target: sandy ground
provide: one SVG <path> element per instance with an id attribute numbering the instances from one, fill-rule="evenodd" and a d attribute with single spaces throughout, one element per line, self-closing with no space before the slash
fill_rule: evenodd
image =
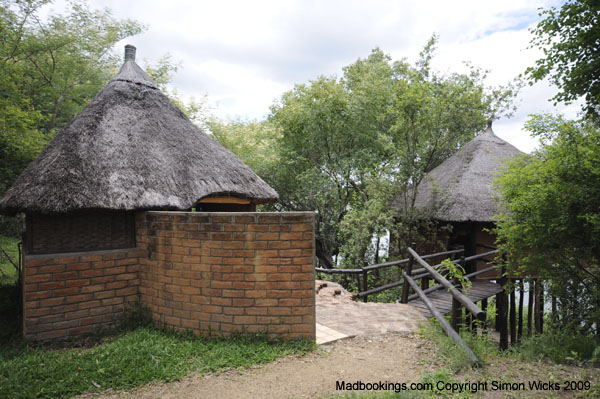
<path id="1" fill-rule="evenodd" d="M 272 363 L 248 370 L 230 370 L 216 374 L 206 375 L 193 375 L 176 382 L 148 385 L 129 392 L 114 392 L 109 391 L 97 394 L 86 394 L 80 398 L 108 399 L 153 398 L 217 399 L 268 398 L 312 398 L 345 393 L 336 389 L 336 381 L 353 382 L 357 381 L 370 382 L 386 381 L 397 382 L 418 382 L 422 375 L 433 368 L 433 364 L 425 360 L 434 358 L 433 344 L 415 335 L 405 336 L 390 335 L 370 338 L 358 337 L 335 342 L 325 346 L 320 350 L 301 357 L 286 357 Z"/>

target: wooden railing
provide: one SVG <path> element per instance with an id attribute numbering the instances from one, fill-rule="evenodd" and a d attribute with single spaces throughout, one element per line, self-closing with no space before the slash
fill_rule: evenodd
<path id="1" fill-rule="evenodd" d="M 460 282 L 457 278 L 448 280 L 443 274 L 449 264 L 460 264 L 464 271 L 468 262 L 474 262 L 482 260 L 488 263 L 494 263 L 490 258 L 498 254 L 499 250 L 494 247 L 486 245 L 478 245 L 491 251 L 467 257 L 464 257 L 464 249 L 459 249 L 420 256 L 413 248 L 408 248 L 408 258 L 396 261 L 367 266 L 355 269 L 316 269 L 318 273 L 352 275 L 356 276 L 359 289 L 357 296 L 366 301 L 368 296 L 403 285 L 401 302 L 405 303 L 420 298 L 448 336 L 452 338 L 456 345 L 464 349 L 471 363 L 476 366 L 481 364 L 476 356 L 468 346 L 463 342 L 458 333 L 460 323 L 458 317 L 462 305 L 472 317 L 485 325 L 486 312 L 455 286 Z M 401 273 L 401 278 L 397 281 L 371 288 L 368 287 L 368 272 L 395 266 L 402 268 Z M 430 293 L 446 288 L 452 296 L 452 320 L 451 325 L 426 295 Z M 499 325 L 501 336 L 500 348 L 506 348 L 506 327 L 502 321 L 506 319 L 505 293 L 498 294 Z M 431 258 L 460 255 L 459 259 L 447 260 L 432 267 L 426 260 Z M 468 279 L 496 270 L 498 265 L 493 266 L 467 274 L 461 277 Z M 427 288 L 418 286 L 416 281 L 422 279 L 431 279 L 439 284 L 430 288 L 426 283 Z M 502 274 L 498 279 L 501 285 L 505 284 L 506 279 Z M 413 271 L 413 266 L 415 262 L 421 267 Z M 410 295 L 411 288 L 415 293 Z"/>
<path id="2" fill-rule="evenodd" d="M 368 273 L 377 270 L 390 268 L 395 266 L 400 267 L 399 273 L 400 277 L 404 271 L 404 267 L 407 266 L 412 269 L 409 264 L 412 260 L 411 257 L 395 261 L 371 265 L 360 268 L 352 269 L 338 269 L 316 268 L 316 272 L 331 275 L 335 274 L 348 275 L 354 275 L 357 279 L 357 285 L 359 289 L 357 296 L 366 302 L 369 296 L 396 287 L 407 284 L 402 276 L 398 281 L 385 284 L 377 287 L 369 288 L 368 283 Z M 450 256 L 464 253 L 464 249 L 457 249 L 455 250 L 445 251 L 422 256 L 422 259 L 427 259 L 444 256 Z M 416 280 L 428 277 L 429 273 L 424 268 L 412 271 L 412 273 L 421 273 L 412 277 Z M 433 267 L 435 268 L 441 268 L 445 265 L 441 263 Z M 453 260 L 452 263 L 456 263 L 460 260 Z M 404 297 L 402 303 L 406 303 Z M 405 288 L 404 292 L 408 291 Z"/>

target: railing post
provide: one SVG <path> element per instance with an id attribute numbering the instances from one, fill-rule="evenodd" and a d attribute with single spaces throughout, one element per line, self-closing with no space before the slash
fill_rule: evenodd
<path id="1" fill-rule="evenodd" d="M 404 280 L 402 295 L 401 302 L 405 304 L 408 303 L 409 289 L 409 283 L 406 278 Z M 407 264 L 406 274 L 409 276 L 412 276 L 412 271 L 414 259 L 411 253 L 409 251 L 408 258 L 409 260 Z M 416 243 L 414 243 L 410 244 L 414 247 L 416 247 Z"/>
<path id="2" fill-rule="evenodd" d="M 363 287 L 362 288 L 363 292 L 367 291 L 368 289 L 368 271 L 363 268 L 362 274 L 363 278 L 363 282 L 362 283 Z M 366 302 L 368 301 L 368 296 L 366 295 L 363 297 L 363 301 Z"/>

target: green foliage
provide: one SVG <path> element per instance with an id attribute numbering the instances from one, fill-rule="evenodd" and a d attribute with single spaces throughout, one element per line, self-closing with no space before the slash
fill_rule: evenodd
<path id="1" fill-rule="evenodd" d="M 279 154 L 279 142 L 281 138 L 281 131 L 269 121 L 243 121 L 239 120 L 226 123 L 214 118 L 208 121 L 209 130 L 218 141 L 224 146 L 236 154 L 243 162 L 249 166 L 260 176 L 270 184 L 275 185 L 276 182 L 271 173 L 276 171 L 278 166 L 281 161 Z"/>
<path id="2" fill-rule="evenodd" d="M 377 260 L 377 252 L 371 242 L 386 231 L 398 227 L 398 235 L 405 244 L 416 237 L 417 225 L 422 218 L 414 209 L 415 188 L 426 173 L 447 158 L 485 126 L 486 120 L 508 110 L 507 104 L 515 93 L 514 87 L 490 89 L 484 86 L 485 72 L 473 67 L 468 74 L 441 75 L 430 68 L 436 40 L 435 35 L 427 44 L 415 66 L 403 61 L 394 61 L 379 49 L 374 49 L 369 56 L 345 67 L 341 78 L 321 76 L 307 84 L 298 84 L 272 106 L 270 120 L 282 133 L 277 150 L 279 162 L 274 170 L 260 174 L 280 193 L 280 201 L 276 208 L 283 210 L 313 210 L 317 212 L 317 256 L 321 266 L 330 267 L 339 264 L 350 267 L 358 267 Z M 404 210 L 399 224 L 394 223 L 395 211 L 389 204 L 399 193 Z"/>
<path id="3" fill-rule="evenodd" d="M 7 258 L 5 255 L 0 253 L 0 284 L 12 284 L 16 281 L 18 273 L 17 269 L 13 265 Z M 18 245 L 19 239 L 13 236 L 0 235 L 0 248 L 4 250 L 13 261 L 18 264 L 19 258 Z"/>
<path id="4" fill-rule="evenodd" d="M 465 351 L 456 345 L 452 339 L 445 334 L 435 319 L 431 319 L 431 322 L 425 325 L 420 332 L 425 338 L 429 339 L 435 343 L 438 349 L 438 356 L 445 366 L 455 373 L 471 368 L 471 363 Z M 490 354 L 496 354 L 498 351 L 498 346 L 496 342 L 490 341 L 486 335 L 479 336 L 463 329 L 459 334 L 465 343 L 475 354 L 480 361 L 485 365 L 486 359 Z"/>
<path id="5" fill-rule="evenodd" d="M 83 0 L 69 3 L 69 9 L 65 15 L 51 14 L 43 19 L 39 16 L 40 8 L 49 3 L 49 0 L 36 0 L 20 1 L 0 0 L 0 112 L 0 193 L 4 192 L 24 168 L 39 152 L 51 138 L 88 104 L 110 77 L 115 73 L 121 58 L 110 52 L 111 47 L 122 39 L 140 32 L 144 28 L 133 20 L 116 20 L 108 10 L 101 11 L 91 10 Z"/>
<path id="6" fill-rule="evenodd" d="M 450 258 L 442 260 L 441 267 L 445 274 L 447 279 L 451 281 L 455 279 L 459 282 L 464 293 L 468 293 L 472 286 L 472 282 L 469 278 L 465 277 L 466 272 L 464 268 L 460 264 L 451 262 Z"/>
<path id="7" fill-rule="evenodd" d="M 514 354 L 521 359 L 529 361 L 551 360 L 556 363 L 578 363 L 591 361 L 600 364 L 600 338 L 591 336 L 570 335 L 559 332 L 550 332 L 540 335 L 524 338 L 522 343 L 517 347 L 513 349 Z"/>
<path id="8" fill-rule="evenodd" d="M 538 274 L 549 282 L 550 294 L 557 297 L 559 306 L 559 323 L 564 328 L 584 333 L 591 332 L 592 327 L 600 318 L 600 157 L 600 129 L 586 121 L 568 121 L 559 116 L 536 115 L 527 124 L 528 129 L 541 140 L 542 148 L 530 156 L 516 160 L 510 163 L 506 172 L 497 179 L 504 211 L 500 214 L 497 226 L 499 245 L 508 256 L 513 273 Z"/>
<path id="9" fill-rule="evenodd" d="M 541 48 L 544 52 L 544 57 L 537 60 L 535 67 L 528 68 L 526 73 L 532 83 L 549 77 L 550 81 L 558 86 L 560 90 L 553 100 L 570 102 L 580 97 L 585 96 L 584 110 L 589 116 L 597 118 L 600 114 L 600 53 L 598 47 L 600 39 L 600 3 L 594 0 L 570 0 L 563 3 L 559 10 L 553 7 L 539 13 L 543 18 L 533 30 L 532 45 Z"/>
<path id="10" fill-rule="evenodd" d="M 271 342 L 264 338 L 237 336 L 229 339 L 203 338 L 167 332 L 148 327 L 143 327 L 117 337 L 111 337 L 106 342 L 89 349 L 81 348 L 58 350 L 42 347 L 15 347 L 10 345 L 0 347 L 0 398 L 46 398 L 69 397 L 88 391 L 99 391 L 109 389 L 130 389 L 152 381 L 173 381 L 193 372 L 207 373 L 229 368 L 245 368 L 258 364 L 266 363 L 288 354 L 303 354 L 314 348 L 314 343 L 306 341 Z"/>

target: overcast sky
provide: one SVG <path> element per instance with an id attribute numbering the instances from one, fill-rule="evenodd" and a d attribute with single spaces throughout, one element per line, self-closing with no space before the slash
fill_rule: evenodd
<path id="1" fill-rule="evenodd" d="M 321 75 L 341 75 L 342 67 L 368 55 L 377 46 L 395 59 L 406 58 L 411 62 L 415 61 L 419 52 L 434 32 L 440 36 L 434 67 L 441 71 L 464 71 L 463 61 L 490 70 L 488 85 L 505 84 L 534 63 L 541 51 L 527 48 L 532 34 L 528 31 L 539 21 L 538 7 L 559 6 L 559 1 L 530 0 L 416 1 L 309 1 L 262 1 L 98 0 L 89 0 L 92 8 L 110 8 L 116 17 L 136 19 L 149 27 L 145 33 L 118 43 L 119 52 L 127 42 L 136 46 L 138 63 L 142 65 L 144 58 L 153 65 L 164 53 L 171 53 L 175 61 L 181 61 L 182 65 L 172 84 L 184 98 L 207 96 L 215 115 L 224 119 L 262 119 L 268 114 L 270 104 L 297 83 L 304 83 Z M 518 112 L 510 119 L 502 119 L 494 123 L 495 133 L 527 153 L 537 144 L 522 128 L 530 113 L 559 112 L 575 118 L 580 105 L 554 107 L 549 100 L 557 91 L 543 81 L 531 87 L 527 86 L 520 92 Z M 58 0 L 53 7 L 60 10 L 63 0 Z"/>

